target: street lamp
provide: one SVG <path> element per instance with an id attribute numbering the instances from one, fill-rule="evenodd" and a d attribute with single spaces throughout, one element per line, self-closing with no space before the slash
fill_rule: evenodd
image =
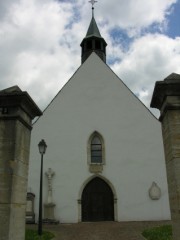
<path id="1" fill-rule="evenodd" d="M 41 163 L 40 178 L 40 186 L 39 201 L 39 213 L 38 228 L 38 235 L 42 235 L 42 191 L 43 175 L 43 155 L 45 154 L 47 146 L 44 140 L 42 139 L 39 143 L 38 145 L 40 154 L 41 154 Z"/>

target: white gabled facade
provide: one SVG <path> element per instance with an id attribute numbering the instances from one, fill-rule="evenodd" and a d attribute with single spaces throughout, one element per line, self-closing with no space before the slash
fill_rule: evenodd
<path id="1" fill-rule="evenodd" d="M 35 201 L 35 207 L 36 219 L 38 215 L 39 182 L 40 168 L 40 156 L 37 145 L 43 137 L 48 145 L 44 160 L 44 172 L 51 168 L 56 173 L 52 183 L 53 187 L 53 200 L 56 205 L 55 212 L 55 217 L 62 223 L 74 223 L 82 220 L 82 194 L 89 181 L 95 177 L 99 177 L 111 188 L 113 195 L 114 220 L 119 221 L 130 221 L 163 220 L 170 219 L 170 215 L 166 175 L 160 123 L 139 100 L 94 52 L 88 58 L 80 67 L 46 109 L 43 114 L 34 125 L 32 133 L 30 157 L 29 178 L 29 186 L 36 196 Z M 102 172 L 96 173 L 89 170 L 88 152 L 89 138 L 96 131 L 101 134 L 104 142 L 104 159 Z M 161 196 L 159 200 L 152 200 L 149 196 L 148 190 L 155 181 L 161 189 Z M 43 202 L 45 203 L 47 199 L 47 180 L 44 174 L 43 191 Z"/>

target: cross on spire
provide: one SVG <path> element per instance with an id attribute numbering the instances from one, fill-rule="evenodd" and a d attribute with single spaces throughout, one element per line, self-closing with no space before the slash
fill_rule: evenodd
<path id="1" fill-rule="evenodd" d="M 95 0 L 91 0 L 89 1 L 92 5 L 92 16 L 94 16 L 94 5 L 97 1 Z"/>
<path id="2" fill-rule="evenodd" d="M 92 5 L 93 8 L 94 4 L 98 1 L 92 0 L 89 1 Z"/>

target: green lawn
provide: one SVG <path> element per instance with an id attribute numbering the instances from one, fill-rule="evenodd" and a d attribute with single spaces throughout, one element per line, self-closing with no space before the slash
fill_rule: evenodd
<path id="1" fill-rule="evenodd" d="M 172 240 L 172 226 L 170 225 L 165 225 L 157 227 L 156 227 L 149 229 L 144 230 L 142 233 L 143 236 L 148 240 Z"/>
<path id="2" fill-rule="evenodd" d="M 37 230 L 27 229 L 26 228 L 25 240 L 51 240 L 54 236 L 55 235 L 49 232 L 43 231 L 43 233 L 40 238 L 38 234 L 37 235 Z"/>

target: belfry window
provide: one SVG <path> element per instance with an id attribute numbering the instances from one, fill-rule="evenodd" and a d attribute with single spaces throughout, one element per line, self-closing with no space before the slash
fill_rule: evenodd
<path id="1" fill-rule="evenodd" d="M 101 42 L 97 40 L 95 42 L 95 49 L 100 50 L 101 48 Z"/>
<path id="2" fill-rule="evenodd" d="M 98 136 L 94 136 L 91 142 L 91 163 L 102 163 L 102 145 L 101 141 Z"/>
<path id="3" fill-rule="evenodd" d="M 90 40 L 88 41 L 87 42 L 87 49 L 90 50 L 92 49 L 92 41 Z"/>

